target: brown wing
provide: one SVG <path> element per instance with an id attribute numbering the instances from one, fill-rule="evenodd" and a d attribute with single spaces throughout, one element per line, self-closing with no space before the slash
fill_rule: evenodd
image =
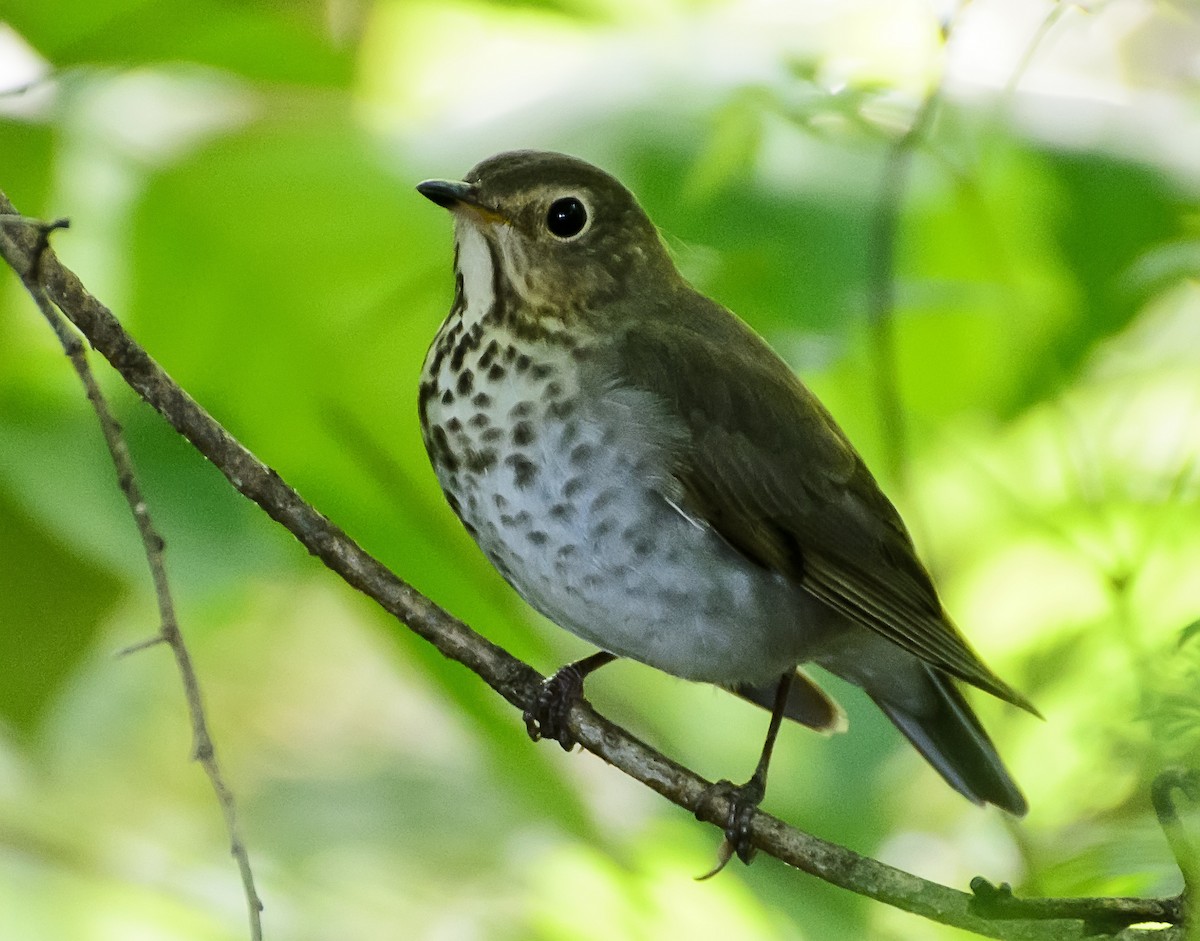
<path id="1" fill-rule="evenodd" d="M 986 691 L 1036 714 L 1033 705 L 984 666 L 945 614 L 928 573 L 918 559 L 906 527 L 848 440 L 822 405 L 756 334 L 718 305 L 691 293 L 682 313 L 677 309 L 635 323 L 619 332 L 615 370 L 620 379 L 657 396 L 685 421 L 686 433 L 675 470 L 690 513 L 706 520 L 733 546 L 760 565 L 784 573 L 820 600 L 925 660 Z"/>

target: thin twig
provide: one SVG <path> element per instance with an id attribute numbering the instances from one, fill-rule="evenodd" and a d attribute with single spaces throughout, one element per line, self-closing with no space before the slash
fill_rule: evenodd
<path id="1" fill-rule="evenodd" d="M 166 642 L 166 638 L 160 633 L 156 635 L 126 646 L 120 649 L 116 653 L 116 657 L 121 658 L 142 651 Z"/>
<path id="2" fill-rule="evenodd" d="M 79 378 L 96 415 L 117 474 L 119 486 L 132 512 L 152 577 L 160 618 L 160 634 L 123 650 L 122 654 L 166 642 L 173 652 L 183 684 L 193 735 L 193 757 L 200 763 L 213 788 L 225 819 L 232 853 L 238 865 L 248 906 L 252 941 L 262 940 L 261 916 L 262 904 L 257 894 L 249 857 L 238 827 L 235 800 L 224 779 L 208 726 L 197 675 L 179 626 L 164 562 L 165 542 L 155 528 L 135 473 L 132 457 L 119 424 L 113 416 L 89 366 L 83 344 L 56 309 L 42 283 L 43 262 L 48 256 L 48 236 L 53 230 L 68 227 L 66 219 L 44 224 L 23 218 L 23 223 L 36 234 L 32 253 L 25 268 L 19 271 L 25 286 L 59 340 Z M 12 216 L 0 218 L 6 228 L 12 225 Z"/>
<path id="3" fill-rule="evenodd" d="M 943 74 L 925 96 L 906 131 L 892 144 L 885 158 L 867 238 L 868 325 L 870 329 L 875 370 L 875 393 L 880 419 L 884 449 L 883 461 L 888 475 L 903 492 L 907 463 L 908 431 L 900 393 L 895 324 L 896 302 L 895 279 L 895 247 L 900 209 L 904 200 L 914 152 L 919 142 L 925 137 L 940 103 L 944 78 Z M 962 0 L 941 28 L 943 50 L 948 45 L 955 23 L 970 0 Z"/>
<path id="4" fill-rule="evenodd" d="M 1194 769 L 1171 768 L 1160 773 L 1153 782 L 1151 790 L 1152 801 L 1157 817 L 1184 881 L 1184 889 L 1180 897 L 1186 910 L 1194 910 L 1197 894 L 1200 890 L 1200 855 L 1181 822 L 1173 799 L 1174 791 L 1179 790 L 1194 803 L 1200 802 L 1200 772 Z"/>
<path id="5" fill-rule="evenodd" d="M 1007 882 L 997 886 L 978 876 L 970 884 L 975 895 L 973 910 L 990 919 L 1051 920 L 1082 919 L 1086 936 L 1115 934 L 1131 925 L 1149 923 L 1178 925 L 1182 923 L 1184 914 L 1180 897 L 1153 899 L 1115 897 L 1045 898 L 1016 898 Z"/>
<path id="6" fill-rule="evenodd" d="M 351 586 L 365 594 L 448 657 L 467 667 L 518 709 L 523 709 L 540 687 L 542 676 L 444 611 L 364 551 L 340 529 L 299 497 L 282 479 L 221 427 L 127 334 L 109 310 L 87 292 L 77 278 L 48 252 L 42 267 L 49 296 L 134 389 L 224 474 L 232 485 L 290 531 L 304 547 Z M 935 921 L 1006 941 L 1068 941 L 1082 937 L 1082 920 L 1101 915 L 1109 905 L 1108 899 L 1090 900 L 1088 910 L 1061 921 L 994 921 L 972 911 L 973 895 L 927 881 L 796 829 L 767 814 L 758 813 L 751 826 L 752 843 L 763 852 L 830 883 Z M 578 703 L 569 712 L 568 727 L 582 747 L 687 810 L 694 812 L 712 783 L 666 757 L 595 712 L 587 703 Z M 1163 900 L 1115 900 L 1114 909 L 1127 925 L 1149 920 L 1163 912 Z M 18 272 L 28 268 L 28 245 L 0 234 L 0 252 Z M 707 801 L 702 809 L 703 820 L 723 827 L 729 811 L 726 800 Z M 13 210 L 0 193 L 0 213 Z"/>
<path id="7" fill-rule="evenodd" d="M 1009 78 L 1004 90 L 1005 96 L 1012 97 L 1040 48 L 1058 23 L 1069 12 L 1075 9 L 1085 13 L 1089 11 L 1082 4 L 1063 0 L 1056 0 L 1055 4 L 1048 12 L 1038 27 Z"/>
<path id="8" fill-rule="evenodd" d="M 1184 830 L 1173 801 L 1173 794 L 1177 789 L 1194 802 L 1200 800 L 1200 773 L 1192 769 L 1172 768 L 1160 773 L 1151 785 L 1151 799 L 1159 821 L 1184 880 L 1184 890 L 1179 896 L 1160 899 L 1118 898 L 1018 898 L 1007 883 L 995 885 L 980 877 L 972 880 L 971 889 L 975 893 L 974 910 L 985 917 L 996 919 L 1082 919 L 1087 935 L 1114 934 L 1133 924 L 1154 922 L 1163 924 L 1182 925 L 1187 922 L 1192 899 L 1200 885 L 1200 866 L 1195 847 Z"/>

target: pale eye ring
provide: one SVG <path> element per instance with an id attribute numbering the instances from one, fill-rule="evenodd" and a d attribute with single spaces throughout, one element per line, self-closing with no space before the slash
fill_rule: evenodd
<path id="1" fill-rule="evenodd" d="M 557 238 L 564 240 L 568 240 L 580 234 L 587 225 L 589 218 L 587 209 L 582 200 L 575 196 L 565 196 L 552 201 L 546 216 L 546 226 L 549 232 Z"/>

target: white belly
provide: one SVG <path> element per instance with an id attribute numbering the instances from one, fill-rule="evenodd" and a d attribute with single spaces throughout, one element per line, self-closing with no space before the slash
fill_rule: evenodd
<path id="1" fill-rule="evenodd" d="M 687 517 L 669 500 L 674 486 L 666 466 L 672 442 L 659 409 L 642 392 L 615 388 L 593 401 L 581 401 L 571 377 L 576 375 L 568 350 L 550 345 L 526 350 L 532 364 L 518 370 L 519 358 L 502 347 L 489 356 L 480 343 L 459 362 L 474 375 L 468 392 L 459 394 L 460 382 L 444 356 L 428 406 L 429 423 L 447 429 L 443 445 L 454 460 L 435 463 L 443 489 L 488 558 L 529 603 L 553 621 L 599 647 L 686 678 L 721 683 L 771 680 L 803 658 L 799 592 L 782 579 L 746 561 L 706 525 Z M 497 360 L 504 366 L 503 375 L 491 369 Z"/>

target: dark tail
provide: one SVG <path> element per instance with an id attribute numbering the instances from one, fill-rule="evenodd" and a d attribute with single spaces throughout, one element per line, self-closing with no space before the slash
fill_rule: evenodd
<path id="1" fill-rule="evenodd" d="M 931 694 L 919 713 L 872 696 L 878 706 L 951 786 L 975 803 L 991 803 L 1017 816 L 1023 816 L 1027 810 L 1027 802 L 1005 768 L 992 742 L 960 692 L 946 675 L 936 668 L 925 665 Z"/>

